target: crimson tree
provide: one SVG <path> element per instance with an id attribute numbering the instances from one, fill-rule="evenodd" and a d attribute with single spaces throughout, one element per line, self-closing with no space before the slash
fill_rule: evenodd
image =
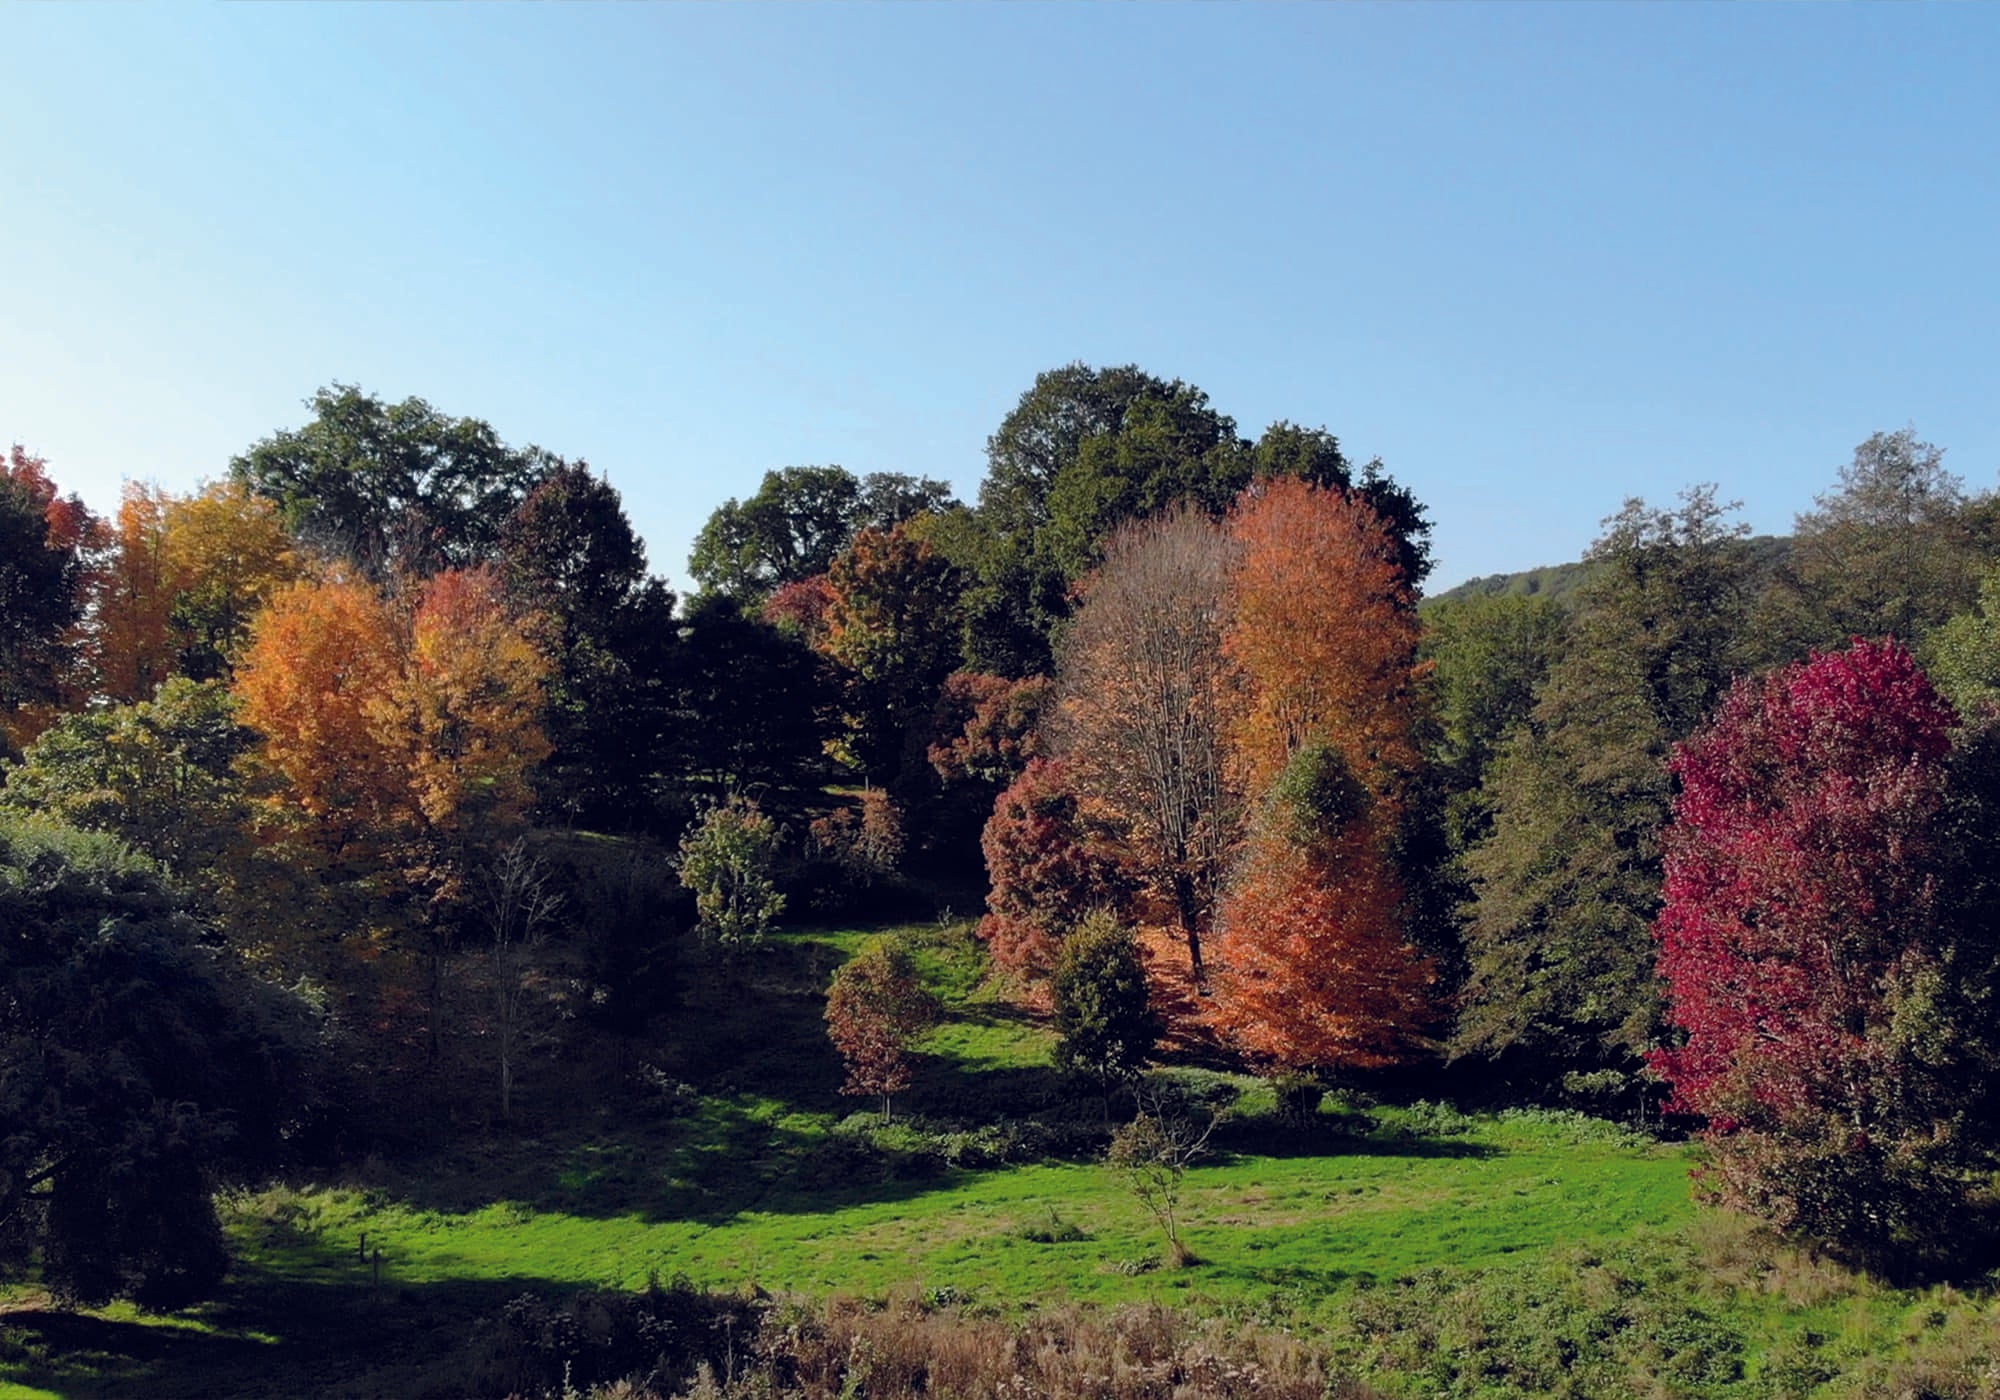
<path id="1" fill-rule="evenodd" d="M 1981 1166 L 1980 1088 L 1994 1048 L 1986 986 L 1994 966 L 1990 920 L 1966 909 L 1952 743 L 1955 716 L 1900 644 L 1873 641 L 1735 684 L 1712 721 L 1677 749 L 1671 766 L 1681 785 L 1666 841 L 1664 905 L 1658 920 L 1659 966 L 1683 1042 L 1649 1057 L 1674 1090 L 1673 1108 L 1706 1116 L 1712 1159 L 1705 1181 L 1712 1195 L 1869 1266 L 1897 1270 L 1939 1261 L 1963 1233 L 1954 1222 Z"/>
<path id="2" fill-rule="evenodd" d="M 937 999 L 924 987 L 909 950 L 898 942 L 878 940 L 838 970 L 829 990 L 825 1015 L 830 1039 L 843 1057 L 848 1073 L 840 1092 L 851 1095 L 880 1095 L 884 1120 L 889 1119 L 892 1094 L 910 1085 L 912 1072 L 908 1051 L 912 1039 L 937 1023 L 942 1011 Z"/>

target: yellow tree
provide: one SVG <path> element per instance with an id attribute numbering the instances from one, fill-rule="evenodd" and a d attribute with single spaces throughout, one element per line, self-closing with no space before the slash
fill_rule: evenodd
<path id="1" fill-rule="evenodd" d="M 175 593 L 169 623 L 178 668 L 198 679 L 224 678 L 257 613 L 283 588 L 301 575 L 292 541 L 273 504 L 232 481 L 210 483 L 192 496 L 165 501 L 161 562 Z"/>
<path id="2" fill-rule="evenodd" d="M 529 775 L 550 750 L 539 721 L 549 664 L 505 605 L 501 584 L 493 569 L 483 568 L 439 573 L 424 584 L 410 617 L 402 672 L 369 708 L 369 719 L 378 742 L 405 779 L 412 813 L 432 846 L 459 864 L 470 847 L 495 844 L 523 822 L 532 797 Z"/>

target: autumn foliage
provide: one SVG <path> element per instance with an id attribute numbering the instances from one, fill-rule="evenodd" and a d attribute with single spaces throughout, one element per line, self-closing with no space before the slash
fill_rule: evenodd
<path id="1" fill-rule="evenodd" d="M 498 582 L 489 571 L 447 571 L 430 578 L 408 609 L 394 606 L 374 585 L 358 578 L 336 577 L 291 585 L 260 615 L 235 677 L 244 722 L 263 736 L 262 757 L 286 782 L 277 808 L 298 817 L 308 841 L 336 857 L 396 848 L 430 868 L 470 839 L 498 837 L 519 823 L 529 802 L 528 775 L 548 750 L 538 720 L 546 664 L 504 606 Z"/>
<path id="2" fill-rule="evenodd" d="M 1369 791 L 1383 797 L 1421 762 L 1412 718 L 1419 632 L 1410 584 L 1402 575 L 1396 542 L 1380 518 L 1359 497 L 1289 477 L 1266 482 L 1248 494 L 1229 524 L 1234 543 L 1232 620 L 1225 649 L 1247 678 L 1247 702 L 1236 717 L 1235 752 L 1249 791 L 1266 792 L 1301 745 L 1316 737 L 1332 744 Z"/>
<path id="3" fill-rule="evenodd" d="M 1681 786 L 1667 840 L 1664 905 L 1658 921 L 1659 965 L 1683 1042 L 1651 1056 L 1652 1067 L 1674 1087 L 1673 1108 L 1708 1118 L 1713 1192 L 1802 1237 L 1831 1243 L 1861 1261 L 1893 1266 L 1944 1248 L 1968 1181 L 1974 1102 L 1993 1047 L 1982 1026 L 1995 931 L 1952 918 L 1951 844 L 1944 825 L 1949 810 L 1952 713 L 1900 644 L 1872 641 L 1736 684 L 1712 722 L 1679 747 L 1671 764 Z"/>
<path id="4" fill-rule="evenodd" d="M 1264 1063 L 1301 1071 L 1381 1067 L 1398 1061 L 1418 1045 L 1434 1011 L 1429 994 L 1433 971 L 1406 943 L 1399 915 L 1401 891 L 1385 852 L 1378 806 L 1348 774 L 1339 751 L 1321 741 L 1302 748 L 1268 798 L 1222 912 L 1212 1021 L 1232 1043 Z"/>
<path id="5" fill-rule="evenodd" d="M 1130 892 L 1126 876 L 1080 813 L 1076 796 L 1061 760 L 1035 759 L 997 801 L 981 839 L 990 878 L 988 911 L 977 930 L 998 963 L 1012 970 L 1044 976 L 1051 968 L 1060 939 L 1094 908 L 1119 904 Z"/>
<path id="6" fill-rule="evenodd" d="M 891 1096 L 911 1084 L 910 1042 L 939 1019 L 942 1009 L 934 996 L 924 987 L 910 952 L 899 943 L 880 939 L 839 969 L 829 990 L 825 1015 L 829 1037 L 848 1067 L 842 1094 L 880 1096 L 885 1119 L 889 1113 Z"/>
<path id="7" fill-rule="evenodd" d="M 1222 908 L 1214 1024 L 1239 1047 L 1268 1063 L 1303 1071 L 1383 1067 L 1419 1045 L 1434 1011 L 1428 990 L 1434 973 L 1401 932 L 1403 892 L 1390 855 L 1402 783 L 1419 763 L 1414 706 L 1417 623 L 1390 534 L 1366 504 L 1342 491 L 1279 478 L 1248 495 L 1230 524 L 1235 543 L 1232 617 L 1224 645 L 1244 675 L 1232 750 L 1243 784 L 1261 802 Z"/>

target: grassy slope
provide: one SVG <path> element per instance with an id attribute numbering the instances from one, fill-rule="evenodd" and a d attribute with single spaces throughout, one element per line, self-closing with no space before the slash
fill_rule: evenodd
<path id="1" fill-rule="evenodd" d="M 681 1272 L 703 1285 L 868 1295 L 924 1293 L 1008 1310 L 1058 1298 L 1107 1303 L 1153 1300 L 1306 1324 L 1391 1391 L 1412 1394 L 1603 1394 L 1610 1377 L 1648 1373 L 1662 1394 L 1783 1394 L 1844 1374 L 1929 1334 L 1993 1331 L 1984 1301 L 1947 1294 L 1897 1294 L 1748 1246 L 1726 1226 L 1700 1220 L 1689 1200 L 1686 1153 L 1559 1115 L 1469 1119 L 1425 1108 L 1329 1119 L 1310 1146 L 1271 1135 L 1252 1115 L 1186 1183 L 1185 1235 L 1203 1262 L 1183 1271 L 1150 1270 L 1159 1232 L 1113 1174 L 1088 1160 L 954 1172 L 856 1155 L 835 1126 L 846 1110 L 814 1018 L 816 984 L 859 935 L 801 935 L 719 988 L 674 1065 L 718 1088 L 677 1116 L 590 1116 L 376 1175 L 371 1185 L 274 1188 L 230 1202 L 230 1231 L 244 1262 L 222 1300 L 178 1319 L 16 1312 L 0 1330 L 0 1374 L 32 1395 L 295 1394 L 306 1376 L 315 1394 L 451 1394 L 457 1358 L 478 1318 L 524 1288 L 637 1285 Z M 962 944 L 942 938 L 927 961 L 956 1014 L 927 1044 L 931 1058 L 909 1106 L 1006 1114 L 1056 1102 L 1046 1068 L 1047 1031 L 982 993 Z M 1057 1219 L 1084 1238 L 1035 1243 Z M 383 1254 L 381 1285 L 360 1248 Z"/>

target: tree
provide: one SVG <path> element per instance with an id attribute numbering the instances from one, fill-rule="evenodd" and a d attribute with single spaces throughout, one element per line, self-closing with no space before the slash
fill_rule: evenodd
<path id="1" fill-rule="evenodd" d="M 1564 653 L 1550 669 L 1528 721 L 1504 740 L 1484 779 L 1479 800 L 1493 825 L 1464 859 L 1476 893 L 1465 932 L 1468 976 L 1453 1052 L 1499 1059 L 1546 1087 L 1570 1075 L 1622 1074 L 1635 1089 L 1641 1056 L 1657 1039 L 1662 1017 L 1650 935 L 1660 890 L 1659 833 L 1668 818 L 1670 746 L 1706 718 L 1732 678 L 1755 660 L 1746 632 L 1746 560 L 1736 542 L 1743 533 L 1709 487 L 1697 487 L 1671 512 L 1630 501 L 1590 552 L 1591 577 L 1579 592 Z"/>
<path id="2" fill-rule="evenodd" d="M 173 593 L 168 633 L 175 650 L 174 668 L 196 679 L 228 679 L 237 651 L 247 638 L 252 621 L 279 589 L 299 579 L 299 567 L 291 538 L 271 501 L 251 494 L 239 483 L 228 480 L 205 485 L 191 497 L 165 499 L 160 550 L 163 572 Z"/>
<path id="3" fill-rule="evenodd" d="M 804 466 L 766 472 L 757 493 L 740 503 L 733 497 L 713 513 L 698 536 L 689 560 L 689 572 L 703 590 L 754 603 L 781 586 L 825 573 L 864 528 L 887 532 L 907 519 L 952 505 L 948 483 L 896 473 L 873 473 L 858 479 L 840 466 Z"/>
<path id="4" fill-rule="evenodd" d="M 408 793 L 420 849 L 412 866 L 444 898 L 455 899 L 466 871 L 488 851 L 512 839 L 524 825 L 532 798 L 531 773 L 550 750 L 540 726 L 547 663 L 507 608 L 494 569 L 447 570 L 425 581 L 409 619 L 401 673 L 367 709 L 375 738 L 392 770 L 400 775 Z"/>
<path id="5" fill-rule="evenodd" d="M 128 481 L 110 535 L 107 557 L 92 578 L 89 647 L 94 665 L 94 692 L 125 704 L 146 698 L 173 670 L 174 657 L 168 631 L 176 592 L 165 557 L 165 519 L 169 498 L 157 488 Z"/>
<path id="6" fill-rule="evenodd" d="M 1963 481 L 1943 468 L 1943 450 L 1918 439 L 1911 428 L 1892 433 L 1876 433 L 1856 448 L 1852 462 L 1840 470 L 1838 490 L 1815 497 L 1815 509 L 1797 517 L 1789 570 L 1766 604 L 1761 622 L 1777 646 L 1793 656 L 1812 646 L 1833 646 L 1856 636 L 1894 635 L 1914 646 L 1930 628 L 1974 603 L 1982 563 L 1970 527 Z"/>
<path id="7" fill-rule="evenodd" d="M 1051 742 L 1076 793 L 1118 829 L 1132 868 L 1181 933 L 1195 979 L 1203 977 L 1202 943 L 1236 839 L 1239 807 L 1228 764 L 1227 733 L 1236 703 L 1238 677 L 1223 646 L 1229 620 L 1231 555 L 1224 534 L 1205 513 L 1185 506 L 1119 532 L 1106 547 L 1104 564 L 1085 587 L 1085 600 L 1063 642 Z"/>
<path id="8" fill-rule="evenodd" d="M 1394 540 L 1370 507 L 1350 494 L 1295 479 L 1276 479 L 1249 493 L 1231 521 L 1233 609 L 1225 647 L 1245 676 L 1246 700 L 1235 723 L 1234 744 L 1248 792 L 1265 792 L 1307 740 L 1320 739 L 1338 748 L 1354 776 L 1378 799 L 1393 802 L 1403 781 L 1421 765 L 1415 722 L 1418 629 L 1411 583 L 1402 573 Z"/>
<path id="9" fill-rule="evenodd" d="M 1094 908 L 1119 908 L 1130 895 L 1130 878 L 1084 815 L 1061 760 L 1034 759 L 996 801 L 981 840 L 989 876 L 988 910 L 977 931 L 1001 966 L 1032 975 L 1047 975 L 1062 937 Z"/>
<path id="10" fill-rule="evenodd" d="M 557 462 L 538 448 L 510 449 L 483 420 L 450 417 L 418 397 L 390 405 L 352 385 L 333 384 L 306 401 L 315 416 L 305 427 L 264 438 L 231 463 L 232 477 L 253 492 L 275 503 L 292 533 L 323 554 L 350 562 L 379 583 L 401 574 L 421 576 L 446 568 L 464 568 L 491 560 L 505 522 L 539 477 Z"/>
<path id="11" fill-rule="evenodd" d="M 539 782 L 545 807 L 603 825 L 629 825 L 645 808 L 648 782 L 666 766 L 672 741 L 680 638 L 671 591 L 646 573 L 646 556 L 614 488 L 580 462 L 552 468 L 521 503 L 500 534 L 501 571 L 513 608 L 541 620 L 535 637 L 551 659 L 543 723 L 552 748 Z"/>
<path id="12" fill-rule="evenodd" d="M 1233 1044 L 1269 1065 L 1311 1073 L 1392 1065 L 1420 1046 L 1434 1013 L 1429 994 L 1434 971 L 1403 937 L 1399 912 L 1402 893 L 1389 860 L 1380 804 L 1354 774 L 1343 752 L 1328 740 L 1315 738 L 1300 747 L 1270 790 L 1220 914 L 1216 990 L 1211 1019 Z"/>
<path id="13" fill-rule="evenodd" d="M 554 887 L 548 863 L 529 851 L 524 835 L 511 841 L 482 871 L 478 900 L 480 911 L 492 934 L 491 963 L 493 977 L 495 1045 L 499 1076 L 500 1117 L 510 1121 L 528 985 L 529 966 L 536 949 L 562 911 L 563 897 Z"/>
<path id="14" fill-rule="evenodd" d="M 259 759 L 283 779 L 286 789 L 268 800 L 275 813 L 299 818 L 306 841 L 331 857 L 371 856 L 406 833 L 411 820 L 407 774 L 382 742 L 382 705 L 401 690 L 404 666 L 399 622 L 379 592 L 365 581 L 337 576 L 297 583 L 280 590 L 257 620 L 236 672 L 234 690 L 241 703 L 241 720 L 260 735 Z"/>
<path id="15" fill-rule="evenodd" d="M 1177 1269 L 1198 1261 L 1180 1238 L 1178 1211 L 1181 1190 L 1187 1170 L 1206 1153 L 1209 1141 L 1220 1121 L 1220 1114 L 1212 1115 L 1204 1124 L 1157 1094 L 1143 1100 L 1142 1112 L 1114 1134 L 1105 1160 L 1124 1177 L 1133 1194 L 1157 1220 L 1167 1238 L 1169 1263 Z"/>
<path id="16" fill-rule="evenodd" d="M 101 537 L 98 525 L 77 496 L 62 497 L 46 472 L 46 463 L 15 444 L 0 462 L 0 752 L 26 743 L 54 716 L 49 708 L 61 699 L 73 667 L 73 628 L 83 612 L 93 552 Z"/>
<path id="17" fill-rule="evenodd" d="M 1085 917 L 1061 945 L 1051 982 L 1054 1027 L 1058 1037 L 1053 1058 L 1058 1069 L 1093 1080 L 1104 1090 L 1131 1080 L 1143 1069 L 1161 1034 L 1161 1024 L 1151 1007 L 1143 963 L 1133 934 L 1108 911 L 1098 910 Z"/>
<path id="18" fill-rule="evenodd" d="M 686 609 L 677 656 L 675 770 L 690 787 L 709 796 L 739 790 L 776 798 L 819 788 L 826 780 L 825 746 L 831 703 L 819 658 L 797 637 L 746 613 L 739 602 L 722 595 L 697 595 Z"/>
<path id="19" fill-rule="evenodd" d="M 893 1094 L 908 1087 L 913 1077 L 909 1054 L 911 1042 L 941 1019 L 942 1009 L 935 996 L 925 988 L 908 947 L 892 938 L 878 938 L 836 972 L 828 993 L 825 1016 L 829 1037 L 844 1060 L 848 1072 L 840 1092 L 855 1096 L 880 1095 L 884 1122 L 890 1118 Z"/>
<path id="20" fill-rule="evenodd" d="M 980 489 L 979 512 L 997 536 L 1031 536 L 1047 519 L 1047 498 L 1061 470 L 1075 460 L 1085 441 L 1118 431 L 1132 402 L 1142 397 L 1169 399 L 1200 394 L 1182 383 L 1161 380 L 1132 365 L 1096 369 L 1079 361 L 1040 374 L 988 440 L 988 471 Z"/>
<path id="21" fill-rule="evenodd" d="M 1951 618 L 1931 633 L 1925 646 L 1930 677 L 1963 716 L 1984 716 L 2000 708 L 2000 567 L 1989 571 L 1982 580 L 1978 608 Z"/>
<path id="22" fill-rule="evenodd" d="M 43 1282 L 64 1302 L 91 1304 L 126 1295 L 155 1306 L 180 1306 L 210 1292 L 228 1260 L 214 1205 L 216 1188 L 227 1178 L 270 1169 L 282 1137 L 309 1102 L 300 1075 L 311 1025 L 297 1001 L 251 978 L 229 955 L 206 947 L 151 867 L 108 836 L 81 833 L 43 821 L 5 816 L 0 822 L 0 1063 L 0 1251 L 19 1264 L 38 1254 Z"/>
<path id="23" fill-rule="evenodd" d="M 237 721 L 237 703 L 223 686 L 178 677 L 163 684 L 151 700 L 68 715 L 46 730 L 7 774 L 0 806 L 23 815 L 38 813 L 82 829 L 108 833 L 148 857 L 179 884 L 214 894 L 238 874 L 250 847 L 248 802 L 236 765 L 257 737 Z"/>
<path id="24" fill-rule="evenodd" d="M 1051 699 L 1052 685 L 1047 676 L 1013 680 L 994 675 L 960 671 L 947 676 L 939 693 L 928 757 L 933 769 L 945 784 L 976 783 L 996 790 L 1012 782 L 1032 759 L 1043 755 L 1039 726 Z"/>
<path id="25" fill-rule="evenodd" d="M 751 800 L 734 796 L 711 806 L 680 841 L 678 869 L 682 885 L 695 893 L 698 918 L 697 932 L 728 951 L 761 942 L 785 906 L 785 896 L 777 891 L 773 878 L 780 837 L 779 829 Z"/>
<path id="26" fill-rule="evenodd" d="M 887 531 L 863 530 L 826 573 L 829 597 L 817 650 L 837 667 L 842 686 L 844 730 L 841 753 L 871 780 L 904 789 L 924 762 L 923 749 L 940 685 L 956 665 L 958 632 L 956 613 L 959 580 L 947 561 L 919 537 L 901 527 Z"/>
<path id="27" fill-rule="evenodd" d="M 1867 643 L 1736 684 L 1711 723 L 1676 749 L 1672 767 L 1681 784 L 1667 838 L 1665 895 L 1657 926 L 1661 970 L 1682 1042 L 1648 1057 L 1674 1090 L 1673 1108 L 1707 1117 L 1713 1194 L 1864 1264 L 1895 1270 L 1951 1257 L 1965 1241 L 1963 1206 L 1983 1181 L 1986 1081 L 2000 1060 L 1990 989 L 2000 945 L 1987 908 L 1966 920 L 1956 899 L 1950 711 L 1900 643 Z M 1991 835 L 1977 839 L 1990 861 Z"/>

